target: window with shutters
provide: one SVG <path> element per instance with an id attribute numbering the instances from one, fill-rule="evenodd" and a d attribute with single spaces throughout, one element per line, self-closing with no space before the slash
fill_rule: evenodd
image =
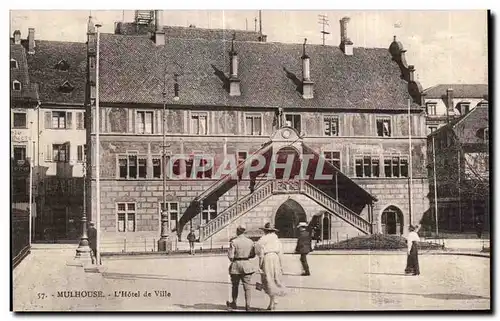
<path id="1" fill-rule="evenodd" d="M 77 112 L 76 115 L 76 129 L 78 130 L 82 130 L 86 129 L 85 118 L 85 112 Z"/>
<path id="2" fill-rule="evenodd" d="M 249 114 L 245 114 L 245 134 L 248 135 L 253 135 L 257 136 L 262 135 L 262 117 L 260 114 L 256 115 Z"/>
<path id="3" fill-rule="evenodd" d="M 339 169 L 341 168 L 340 157 L 340 152 L 336 151 L 323 151 L 323 157 L 324 157 L 326 162 L 328 162 L 333 165 L 337 168 Z"/>
<path id="4" fill-rule="evenodd" d="M 72 127 L 72 112 L 58 111 L 55 111 L 51 112 L 46 112 L 45 127 L 48 129 L 71 129 Z"/>
<path id="5" fill-rule="evenodd" d="M 154 113 L 151 111 L 137 111 L 136 120 L 136 133 L 143 134 L 152 134 L 153 132 Z"/>
<path id="6" fill-rule="evenodd" d="M 52 161 L 57 162 L 68 162 L 69 160 L 69 144 L 53 144 L 52 147 Z"/>
<path id="7" fill-rule="evenodd" d="M 78 145 L 77 148 L 77 161 L 80 162 L 85 162 L 86 150 L 86 145 Z"/>
<path id="8" fill-rule="evenodd" d="M 376 121 L 377 129 L 377 136 L 382 137 L 390 137 L 391 135 L 391 119 L 388 117 L 378 117 Z"/>
<path id="9" fill-rule="evenodd" d="M 436 115 L 436 111 L 437 103 L 427 103 L 427 114 L 430 115 Z"/>
<path id="10" fill-rule="evenodd" d="M 355 156 L 355 171 L 356 177 L 380 177 L 380 162 L 378 156 L 367 156 Z"/>
<path id="11" fill-rule="evenodd" d="M 136 203 L 117 203 L 117 232 L 136 232 Z"/>
<path id="12" fill-rule="evenodd" d="M 284 124 L 288 127 L 291 127 L 297 130 L 297 132 L 301 133 L 301 115 L 299 114 L 285 114 L 285 120 L 286 124 Z"/>
<path id="13" fill-rule="evenodd" d="M 145 155 L 127 154 L 129 155 L 118 155 L 118 177 L 124 179 L 130 179 L 147 178 L 148 169 L 147 160 L 147 156 Z"/>
<path id="14" fill-rule="evenodd" d="M 385 177 L 408 177 L 408 157 L 404 156 L 399 156 L 385 155 L 384 158 L 384 169 Z"/>
<path id="15" fill-rule="evenodd" d="M 27 118 L 26 113 L 20 113 L 17 112 L 13 113 L 13 127 L 16 128 L 27 128 Z"/>
<path id="16" fill-rule="evenodd" d="M 339 118 L 336 116 L 324 116 L 324 135 L 327 136 L 339 136 Z"/>
<path id="17" fill-rule="evenodd" d="M 208 114 L 206 113 L 192 113 L 191 116 L 191 134 L 202 135 L 207 135 L 208 133 L 208 121 L 207 123 Z"/>

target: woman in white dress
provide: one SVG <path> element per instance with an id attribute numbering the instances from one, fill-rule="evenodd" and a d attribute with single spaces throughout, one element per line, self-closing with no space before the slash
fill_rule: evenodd
<path id="1" fill-rule="evenodd" d="M 407 265 L 405 269 L 405 274 L 419 275 L 420 273 L 418 257 L 418 243 L 420 240 L 418 233 L 419 227 L 409 226 L 409 233 L 407 237 L 407 254 L 408 252 L 407 260 Z"/>
<path id="2" fill-rule="evenodd" d="M 282 246 L 276 234 L 278 230 L 271 226 L 270 223 L 266 223 L 264 228 L 259 228 L 264 231 L 265 235 L 258 240 L 256 244 L 256 252 L 259 259 L 259 265 L 262 271 L 262 283 L 264 291 L 269 295 L 270 299 L 268 310 L 275 310 L 276 304 L 277 304 L 276 297 L 285 295 L 286 287 L 282 284 L 283 268 L 283 255 Z"/>

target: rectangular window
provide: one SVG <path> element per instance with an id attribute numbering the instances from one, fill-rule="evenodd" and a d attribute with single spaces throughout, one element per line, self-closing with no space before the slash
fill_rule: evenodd
<path id="1" fill-rule="evenodd" d="M 208 134 L 207 125 L 207 115 L 205 114 L 194 114 L 194 112 L 191 116 L 191 134 L 203 135 L 207 135 Z"/>
<path id="2" fill-rule="evenodd" d="M 26 113 L 13 113 L 13 127 L 16 128 L 27 128 L 27 120 Z"/>
<path id="3" fill-rule="evenodd" d="M 237 163 L 238 165 L 246 160 L 247 156 L 247 152 L 243 151 L 241 151 L 237 153 Z"/>
<path id="4" fill-rule="evenodd" d="M 338 136 L 339 134 L 339 129 L 338 131 L 339 124 L 339 120 L 337 116 L 325 116 L 324 119 L 324 135 L 327 136 Z"/>
<path id="5" fill-rule="evenodd" d="M 379 177 L 380 173 L 380 165 L 378 157 L 366 156 L 357 156 L 355 159 L 355 165 L 356 177 Z"/>
<path id="6" fill-rule="evenodd" d="M 390 118 L 386 117 L 382 118 L 377 118 L 376 122 L 377 126 L 377 136 L 382 137 L 390 137 L 391 135 L 391 123 Z"/>
<path id="7" fill-rule="evenodd" d="M 52 152 L 53 158 L 51 159 L 55 162 L 65 162 L 69 161 L 69 145 L 67 144 L 56 144 L 52 145 Z"/>
<path id="8" fill-rule="evenodd" d="M 208 160 L 200 157 L 201 156 L 194 156 L 188 160 L 186 160 L 186 172 L 188 176 L 186 177 L 191 178 L 195 173 L 192 172 L 194 169 L 193 165 L 195 160 L 198 162 L 197 166 L 196 178 L 202 179 L 203 178 L 211 178 L 212 176 L 212 168 L 205 170 L 207 171 L 203 171 L 199 168 L 205 166 L 208 164 Z"/>
<path id="9" fill-rule="evenodd" d="M 408 159 L 407 157 L 399 156 L 385 156 L 384 159 L 384 167 L 385 177 L 408 177 L 409 170 Z"/>
<path id="10" fill-rule="evenodd" d="M 430 126 L 429 129 L 431 134 L 438 129 L 437 128 L 436 126 L 435 126 Z"/>
<path id="11" fill-rule="evenodd" d="M 460 104 L 460 109 L 461 115 L 465 115 L 465 114 L 469 113 L 470 109 L 470 104 L 468 103 L 464 103 Z"/>
<path id="12" fill-rule="evenodd" d="M 52 112 L 52 128 L 55 129 L 62 129 L 66 128 L 66 112 Z"/>
<path id="13" fill-rule="evenodd" d="M 217 205 L 215 204 L 203 204 L 202 217 L 202 224 L 206 224 L 208 221 L 213 219 L 216 218 L 217 214 Z"/>
<path id="14" fill-rule="evenodd" d="M 177 224 L 179 219 L 179 204 L 176 202 L 171 202 L 161 203 L 160 201 L 159 205 L 160 215 L 160 220 L 161 218 L 161 213 L 162 215 L 163 208 L 162 204 L 166 205 L 164 206 L 165 210 L 167 211 L 167 215 L 170 222 L 170 227 L 172 232 L 174 230 L 177 228 Z"/>
<path id="15" fill-rule="evenodd" d="M 262 125 L 262 120 L 261 116 L 255 115 L 256 116 L 247 115 L 246 117 L 246 121 L 245 125 L 246 135 L 255 135 L 257 136 L 262 134 L 262 129 L 261 131 Z"/>
<path id="16" fill-rule="evenodd" d="M 135 220 L 135 216 L 136 212 L 135 203 L 117 203 L 117 228 L 118 232 L 135 232 L 136 228 Z"/>
<path id="17" fill-rule="evenodd" d="M 126 179 L 147 178 L 147 156 L 129 155 L 123 155 L 118 157 L 119 177 L 120 178 Z"/>
<path id="18" fill-rule="evenodd" d="M 139 111 L 137 112 L 136 123 L 137 133 L 142 134 L 152 134 L 153 132 L 153 112 L 149 111 Z"/>
<path id="19" fill-rule="evenodd" d="M 295 114 L 286 114 L 285 116 L 286 126 L 291 127 L 295 129 L 300 133 L 301 131 L 301 115 Z"/>
<path id="20" fill-rule="evenodd" d="M 438 104 L 434 103 L 428 103 L 427 106 L 427 114 L 430 115 L 436 115 L 436 105 Z"/>
<path id="21" fill-rule="evenodd" d="M 332 151 L 323 151 L 323 157 L 324 157 L 326 162 L 328 162 L 333 165 L 338 169 L 340 169 L 340 152 Z"/>
<path id="22" fill-rule="evenodd" d="M 14 154 L 14 159 L 16 162 L 16 164 L 19 160 L 21 162 L 26 160 L 26 146 L 14 146 L 13 150 Z"/>
<path id="23" fill-rule="evenodd" d="M 152 159 L 153 173 L 153 178 L 161 178 L 162 172 L 161 164 L 162 164 L 161 158 L 154 158 Z"/>
<path id="24" fill-rule="evenodd" d="M 79 162 L 83 162 L 85 161 L 86 151 L 86 145 L 78 145 L 77 148 L 77 159 Z"/>

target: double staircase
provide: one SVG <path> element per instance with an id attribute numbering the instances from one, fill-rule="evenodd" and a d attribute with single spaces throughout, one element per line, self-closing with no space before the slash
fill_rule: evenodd
<path id="1" fill-rule="evenodd" d="M 300 193 L 306 195 L 333 214 L 345 221 L 365 234 L 372 234 L 372 224 L 339 202 L 335 199 L 306 181 L 298 181 L 266 180 L 251 193 L 236 201 L 223 211 L 216 217 L 200 227 L 199 234 L 201 243 L 206 240 L 227 226 L 232 222 L 254 208 L 261 203 L 273 195 L 280 194 Z"/>

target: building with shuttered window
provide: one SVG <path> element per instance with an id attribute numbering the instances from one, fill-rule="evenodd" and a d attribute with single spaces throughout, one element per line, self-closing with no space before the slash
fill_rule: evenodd
<path id="1" fill-rule="evenodd" d="M 85 43 L 39 40 L 35 38 L 35 28 L 30 28 L 26 39 L 22 39 L 19 31 L 14 33 L 14 46 L 24 59 L 24 63 L 20 64 L 25 70 L 26 83 L 22 85 L 33 89 L 32 105 L 18 105 L 12 112 L 14 157 L 26 156 L 33 160 L 33 199 L 36 204 L 34 227 L 34 240 L 59 240 L 68 239 L 75 240 L 80 237 L 80 227 L 83 202 L 83 172 L 85 156 L 86 134 L 84 98 L 85 97 L 86 53 Z"/>
<path id="2" fill-rule="evenodd" d="M 104 251 L 107 245 L 144 240 L 145 248 L 160 237 L 163 195 L 162 178 L 167 175 L 165 198 L 172 238 L 184 240 L 189 229 L 193 228 L 201 242 L 228 242 L 238 224 L 245 224 L 250 231 L 270 222 L 278 227 L 280 238 L 294 238 L 298 221 L 317 222 L 322 240 L 332 240 L 372 233 L 403 234 L 410 223 L 418 223 L 429 205 L 426 166 L 426 119 L 422 104 L 422 89 L 414 77 L 415 68 L 406 64 L 402 44 L 388 35 L 388 48 L 356 48 L 347 35 L 348 18 L 341 21 L 342 42 L 339 47 L 317 45 L 270 42 L 260 32 L 174 27 L 163 26 L 160 12 L 144 13 L 149 19 L 126 23 L 118 23 L 114 34 L 102 33 L 99 38 L 100 168 L 100 204 L 96 204 L 95 149 L 96 127 L 88 128 L 89 159 L 93 166 L 89 191 L 93 219 L 99 205 Z M 95 100 L 97 33 L 90 19 L 88 38 L 88 57 L 89 113 L 95 122 Z M 245 173 L 257 156 L 283 164 L 289 155 L 294 155 L 290 179 L 284 178 L 283 169 L 276 169 L 273 178 L 267 178 L 270 162 L 249 176 Z M 319 178 L 301 179 L 296 176 L 305 160 L 310 160 L 304 171 L 312 175 L 323 160 L 328 179 Z M 234 157 L 239 165 L 232 175 L 220 177 L 216 174 L 227 157 Z M 195 170 L 212 161 L 216 165 L 211 169 Z M 163 167 L 163 133 L 166 137 L 165 160 Z M 173 161 L 179 154 L 186 157 Z"/>

